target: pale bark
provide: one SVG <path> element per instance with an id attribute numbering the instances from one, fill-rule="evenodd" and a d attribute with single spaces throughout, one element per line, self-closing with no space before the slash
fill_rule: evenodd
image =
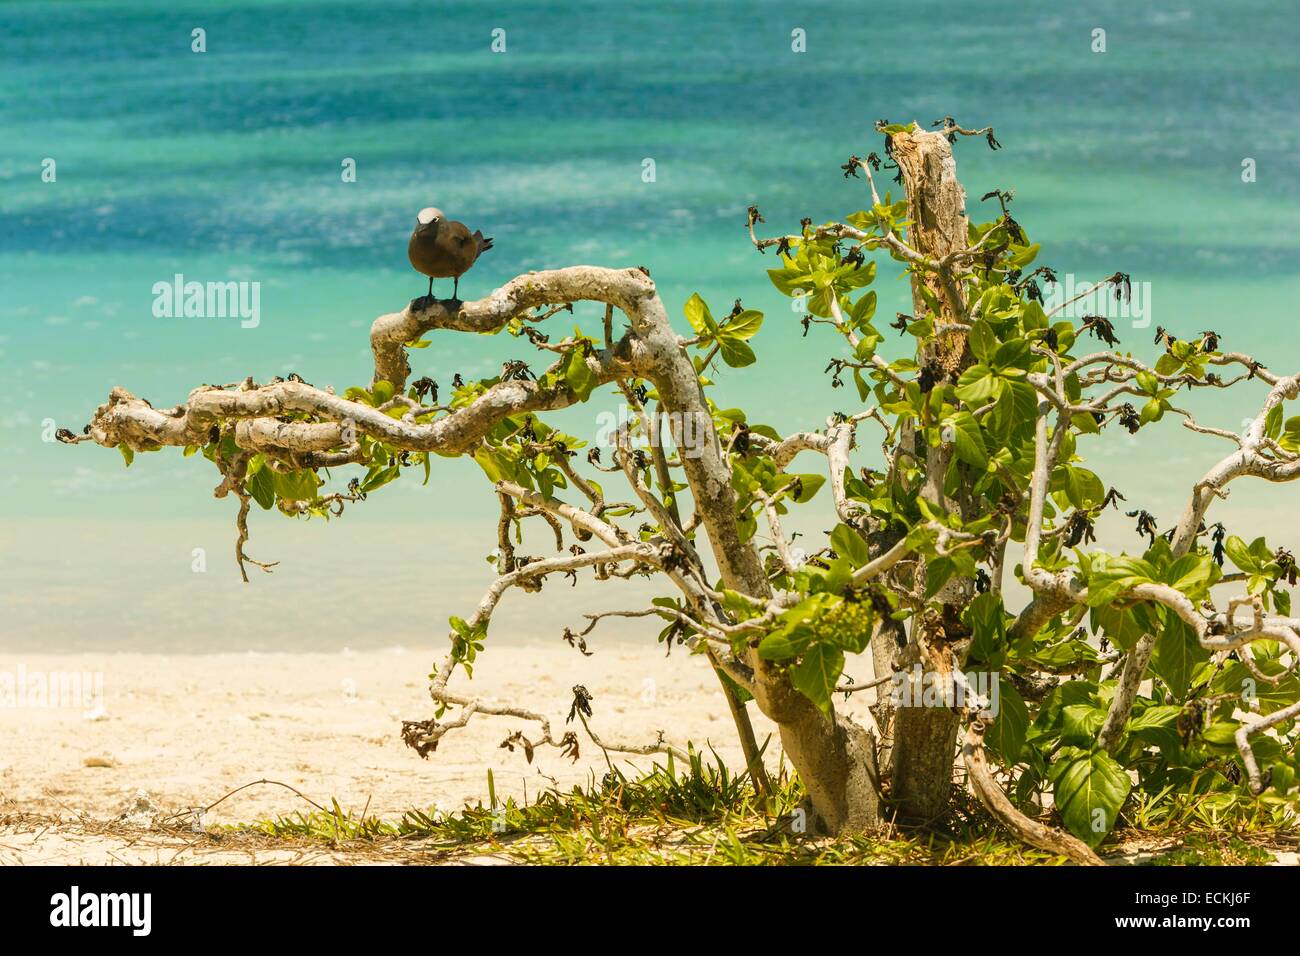
<path id="1" fill-rule="evenodd" d="M 1106 864 L 1087 845 L 1070 834 L 1045 825 L 1020 813 L 1005 795 L 993 776 L 987 762 L 983 741 L 984 727 L 982 721 L 974 721 L 969 725 L 962 753 L 972 789 L 985 805 L 1021 840 L 1046 851 L 1059 854 L 1080 865 L 1101 866 Z"/>
<path id="2" fill-rule="evenodd" d="M 949 709 L 919 706 L 890 708 L 886 702 L 877 712 L 888 721 L 892 731 L 889 758 L 892 803 L 900 818 L 914 822 L 930 822 L 945 814 L 952 788 L 959 715 Z M 927 259 L 940 261 L 966 248 L 968 239 L 964 191 L 957 178 L 951 145 L 942 133 L 918 131 L 892 136 L 892 153 L 901 171 L 908 202 L 908 246 Z M 884 627 L 876 637 L 873 658 L 878 674 L 908 668 L 919 662 L 925 671 L 945 673 L 964 659 L 965 638 L 958 614 L 973 594 L 973 581 L 953 581 L 939 597 L 948 612 L 942 615 L 943 626 L 919 633 L 915 624 L 905 646 L 900 644 L 901 628 Z M 949 329 L 918 357 L 921 362 L 935 362 L 945 374 L 955 377 L 970 363 L 964 330 L 966 305 L 949 271 L 938 269 L 915 271 L 912 276 L 914 311 L 919 317 L 930 311 L 920 287 L 928 287 L 944 306 L 937 320 Z M 947 510 L 968 513 L 973 502 L 947 500 L 941 490 L 950 459 L 951 447 L 913 449 L 926 460 L 926 483 L 922 495 Z"/>

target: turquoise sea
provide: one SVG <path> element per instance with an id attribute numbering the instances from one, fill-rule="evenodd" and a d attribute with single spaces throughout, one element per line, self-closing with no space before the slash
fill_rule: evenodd
<path id="1" fill-rule="evenodd" d="M 930 122 L 949 113 L 967 126 L 994 125 L 1003 150 L 966 139 L 956 153 L 974 216 L 991 188 L 1016 189 L 1015 214 L 1044 249 L 1039 261 L 1085 281 L 1121 269 L 1149 287 L 1151 327 L 1121 330 L 1136 354 L 1153 355 L 1154 324 L 1184 336 L 1208 329 L 1284 371 L 1300 366 L 1295 303 L 1300 297 L 1300 18 L 1288 0 L 1109 2 L 710 3 L 512 2 L 0 2 L 0 532 L 0 648 L 218 650 L 434 644 L 487 580 L 495 504 L 475 466 L 443 461 L 428 488 L 390 488 L 328 527 L 258 514 L 249 553 L 284 564 L 242 586 L 232 564 L 231 502 L 211 499 L 215 472 L 174 452 L 139 457 L 128 472 L 115 451 L 42 442 L 46 420 L 77 431 L 115 383 L 167 406 L 198 384 L 290 373 L 341 388 L 369 380 L 368 324 L 425 289 L 403 254 L 417 209 L 436 204 L 497 240 L 461 287 L 472 298 L 522 271 L 580 263 L 650 267 L 672 316 L 696 290 L 724 313 L 736 297 L 768 314 L 754 368 L 719 376 L 718 398 L 782 429 L 816 426 L 855 398 L 829 387 L 826 337 L 805 339 L 744 234 L 744 208 L 757 202 L 773 229 L 844 215 L 866 204 L 864 183 L 839 174 L 848 155 L 880 149 L 874 120 Z M 1110 434 L 1093 453 L 1102 476 L 1166 521 L 1220 449 L 1171 424 L 1132 443 Z M 175 276 L 261 283 L 260 325 L 242 329 L 236 319 L 155 318 L 152 285 Z M 527 351 L 515 340 L 443 333 L 415 359 L 418 375 L 486 374 Z M 574 602 L 561 585 L 503 607 L 499 639 L 555 639 Z M 1231 502 L 1243 533 L 1300 533 L 1292 491 L 1241 485 Z M 1186 399 L 1211 423 L 1235 428 L 1260 391 Z M 882 313 L 906 306 L 905 285 L 881 263 Z M 599 407 L 567 413 L 564 427 L 591 434 Z M 1112 528 L 1117 546 L 1134 544 L 1127 521 Z M 806 53 L 791 51 L 793 30 L 805 31 Z M 193 30 L 202 29 L 207 52 L 192 52 Z M 1242 182 L 1243 160 L 1254 160 L 1255 182 Z M 644 159 L 654 160 L 655 182 L 643 182 Z"/>

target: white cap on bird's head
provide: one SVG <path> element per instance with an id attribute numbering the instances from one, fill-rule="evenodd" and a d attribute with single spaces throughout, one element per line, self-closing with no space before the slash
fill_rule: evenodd
<path id="1" fill-rule="evenodd" d="M 443 211 L 435 207 L 427 207 L 419 211 L 417 216 L 417 220 L 420 225 L 428 225 L 432 223 L 441 221 L 444 217 Z"/>

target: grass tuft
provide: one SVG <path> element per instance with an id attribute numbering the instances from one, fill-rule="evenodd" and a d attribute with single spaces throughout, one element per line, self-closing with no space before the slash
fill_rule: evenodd
<path id="1" fill-rule="evenodd" d="M 524 806 L 493 793 L 490 802 L 445 815 L 413 809 L 394 821 L 342 811 L 298 813 L 229 829 L 289 841 L 324 841 L 342 849 L 402 844 L 410 862 L 433 863 L 488 856 L 505 863 L 639 865 L 686 864 L 755 865 L 1061 865 L 1068 861 L 1013 841 L 969 796 L 959 792 L 943 827 L 925 831 L 885 827 L 877 834 L 824 838 L 800 832 L 798 811 L 805 794 L 784 768 L 773 781 L 775 795 L 768 800 L 756 792 L 746 774 L 732 774 L 716 755 L 711 763 L 694 751 L 681 773 L 673 760 L 632 778 L 617 768 L 570 791 L 548 790 Z M 1126 810 L 1125 823 L 1100 851 L 1116 860 L 1167 865 L 1267 864 L 1277 849 L 1294 849 L 1294 813 L 1245 801 L 1208 802 L 1203 798 L 1137 796 Z"/>

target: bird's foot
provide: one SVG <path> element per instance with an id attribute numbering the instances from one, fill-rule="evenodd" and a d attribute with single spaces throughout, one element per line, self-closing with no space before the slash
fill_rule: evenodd
<path id="1" fill-rule="evenodd" d="M 440 306 L 450 313 L 459 312 L 464 303 L 457 296 L 446 300 L 441 300 L 430 294 L 412 299 L 407 307 L 409 312 L 421 312 L 426 311 L 436 306 Z"/>

